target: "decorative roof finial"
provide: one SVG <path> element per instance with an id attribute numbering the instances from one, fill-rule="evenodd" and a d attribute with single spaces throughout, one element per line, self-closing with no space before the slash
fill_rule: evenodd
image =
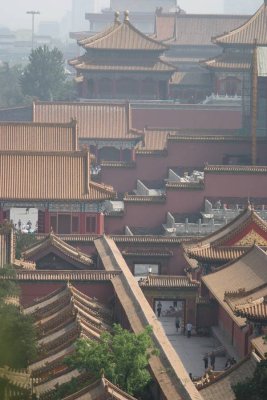
<path id="1" fill-rule="evenodd" d="M 119 22 L 119 15 L 120 15 L 119 11 L 116 11 L 114 15 L 114 20 L 115 24 L 117 22 Z"/>
<path id="2" fill-rule="evenodd" d="M 124 13 L 124 22 L 129 21 L 129 10 L 126 10 Z"/>

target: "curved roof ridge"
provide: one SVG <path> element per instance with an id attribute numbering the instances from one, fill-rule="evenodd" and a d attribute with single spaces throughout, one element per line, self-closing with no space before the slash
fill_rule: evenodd
<path id="1" fill-rule="evenodd" d="M 41 250 L 39 249 L 45 248 L 49 245 L 51 244 L 65 253 L 66 253 L 72 258 L 79 261 L 81 263 L 87 265 L 89 265 L 93 263 L 91 257 L 70 245 L 68 244 L 59 237 L 52 232 L 51 232 L 40 242 L 35 243 L 25 251 L 23 253 L 23 257 L 27 257 L 28 258 L 37 253 Z"/>
<path id="2" fill-rule="evenodd" d="M 113 33 L 121 27 L 122 23 L 123 22 L 117 21 L 110 26 L 106 29 L 100 32 L 99 32 L 92 36 L 82 39 L 78 40 L 77 43 L 82 46 L 93 42 L 98 41 L 108 36 Z"/>
<path id="3" fill-rule="evenodd" d="M 267 2 L 264 0 L 264 2 L 260 8 L 245 22 L 239 27 L 227 33 L 213 38 L 214 43 L 221 44 L 230 44 L 234 43 L 243 44 L 253 44 L 257 37 L 250 37 L 246 35 L 242 42 L 242 38 L 235 38 L 235 36 L 244 33 L 247 29 L 251 29 L 251 25 L 253 24 L 257 25 L 256 33 L 261 35 L 263 39 L 265 35 L 265 41 L 263 42 L 259 42 L 259 44 L 266 44 L 267 42 L 266 36 L 267 30 L 266 25 L 266 21 L 260 24 L 260 21 L 256 21 L 262 17 L 264 18 L 265 13 L 265 20 L 267 17 Z M 265 34 L 259 28 L 261 24 L 263 28 L 265 28 Z M 239 40 L 241 39 L 241 41 L 232 41 L 232 39 Z"/>
<path id="4" fill-rule="evenodd" d="M 121 50 L 123 49 L 127 50 L 127 47 L 119 43 L 115 40 L 109 43 L 103 44 L 104 40 L 111 39 L 116 33 L 119 34 L 121 30 L 125 39 L 125 33 L 123 33 L 126 29 L 135 36 L 131 38 L 129 36 L 128 40 L 130 43 L 130 39 L 135 43 L 131 46 L 128 47 L 129 49 L 142 50 L 159 50 L 163 51 L 168 49 L 168 46 L 159 41 L 152 38 L 139 31 L 135 26 L 131 24 L 128 20 L 124 20 L 124 22 L 115 22 L 114 25 L 107 29 L 102 32 L 88 38 L 79 40 L 78 44 L 86 49 L 90 48 L 94 48 L 109 49 L 109 48 Z M 153 44 L 153 46 L 147 47 L 145 46 L 144 41 L 148 44 Z M 138 43 L 136 43 L 136 36 L 142 40 Z M 116 37 L 113 38 L 116 39 Z"/>
<path id="5" fill-rule="evenodd" d="M 211 246 L 211 242 L 216 244 L 219 239 L 223 239 L 228 232 L 226 231 L 230 228 L 234 228 L 232 227 L 238 226 L 240 225 L 236 223 L 241 223 L 244 219 L 245 221 L 251 217 L 252 212 L 256 212 L 254 210 L 253 211 L 249 205 L 248 207 L 244 209 L 242 213 L 241 213 L 235 218 L 226 225 L 222 227 L 216 231 L 197 241 L 195 243 L 191 243 L 187 245 L 186 243 L 183 245 L 185 250 L 195 247 L 207 247 L 207 248 Z M 266 225 L 266 230 L 267 228 L 267 223 Z M 216 238 L 217 236 L 218 238 L 217 240 Z M 213 240 L 210 239 L 215 239 Z"/>

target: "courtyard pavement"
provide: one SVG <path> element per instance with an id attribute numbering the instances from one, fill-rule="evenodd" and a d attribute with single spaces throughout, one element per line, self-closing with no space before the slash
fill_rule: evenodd
<path id="1" fill-rule="evenodd" d="M 204 366 L 203 357 L 205 353 L 209 353 L 213 350 L 217 348 L 221 345 L 214 337 L 201 337 L 192 335 L 192 337 L 188 338 L 182 334 L 176 332 L 175 323 L 175 317 L 160 317 L 159 320 L 161 323 L 170 342 L 176 351 L 183 363 L 188 373 L 192 373 L 193 377 L 201 377 L 204 373 Z M 215 370 L 219 371 L 223 371 L 226 361 L 226 357 L 218 357 L 217 355 L 215 363 Z"/>

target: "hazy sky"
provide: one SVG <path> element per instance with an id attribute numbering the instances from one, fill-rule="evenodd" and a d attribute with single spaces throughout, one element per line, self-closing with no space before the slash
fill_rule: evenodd
<path id="1" fill-rule="evenodd" d="M 36 25 L 38 25 L 38 21 L 59 20 L 63 17 L 67 10 L 71 10 L 71 6 L 72 0 L 0 0 L 1 9 L 0 16 L 0 25 L 9 27 L 15 29 L 27 28 L 31 29 L 31 19 L 30 15 L 26 15 L 26 10 L 38 10 L 42 13 L 36 19 Z M 188 12 L 203 13 L 222 13 L 223 9 L 223 0 L 178 0 L 178 4 Z M 106 2 L 108 5 L 108 0 L 98 0 L 98 5 Z M 259 2 L 259 0 L 251 0 L 251 2 Z M 89 4 L 90 0 L 88 0 Z"/>

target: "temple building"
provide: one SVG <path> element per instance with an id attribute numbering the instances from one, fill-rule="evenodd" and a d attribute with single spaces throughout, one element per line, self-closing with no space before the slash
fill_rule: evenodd
<path id="1" fill-rule="evenodd" d="M 251 206 L 248 206 L 242 213 L 231 222 L 215 232 L 194 243 L 188 244 L 184 244 L 184 249 L 186 256 L 190 259 L 196 260 L 198 268 L 202 269 L 202 273 L 207 273 L 230 262 L 233 262 L 244 255 L 251 246 L 255 244 L 263 248 L 267 248 L 267 223 L 253 210 Z M 197 266 L 193 263 L 193 269 Z"/>
<path id="2" fill-rule="evenodd" d="M 131 164 L 135 159 L 135 147 L 143 138 L 142 132 L 132 127 L 132 113 L 129 103 L 123 102 L 110 103 L 102 102 L 71 103 L 53 102 L 33 102 L 33 121 L 36 123 L 50 123 L 59 124 L 66 123 L 72 119 L 76 120 L 78 125 L 77 132 L 78 147 L 82 148 L 86 147 L 90 148 L 90 153 L 95 155 L 97 165 L 102 161 L 117 161 Z"/>
<path id="3" fill-rule="evenodd" d="M 78 40 L 78 45 L 85 49 L 85 54 L 80 57 L 69 61 L 69 64 L 75 68 L 77 72 L 76 80 L 78 84 L 80 98 L 91 99 L 106 99 L 110 98 L 123 99 L 147 99 L 164 100 L 169 98 L 169 81 L 172 74 L 176 71 L 175 67 L 161 59 L 162 54 L 169 48 L 166 45 L 147 36 L 136 29 L 129 21 L 129 13 L 125 12 L 124 20 L 121 22 L 117 13 L 115 15 L 115 19 L 114 23 L 111 27 L 100 33 L 93 36 Z"/>
<path id="4" fill-rule="evenodd" d="M 104 219 L 101 209 L 101 203 L 108 199 L 112 199 L 116 196 L 113 188 L 93 182 L 90 177 L 90 155 L 88 151 L 54 152 L 2 151 L 0 155 L 0 179 L 1 183 L 0 190 L 0 220 L 9 219 L 9 210 L 14 207 L 33 208 L 38 208 L 38 232 L 49 233 L 52 228 L 55 233 L 103 233 Z"/>
<path id="5" fill-rule="evenodd" d="M 222 334 L 225 335 L 229 344 L 233 345 L 239 357 L 244 357 L 250 352 L 250 340 L 255 338 L 264 333 L 263 324 L 258 322 L 264 317 L 267 275 L 266 274 L 266 264 L 267 260 L 265 251 L 260 248 L 256 245 L 254 245 L 238 258 L 228 263 L 211 273 L 202 277 L 203 291 L 210 300 L 216 305 L 217 325 L 215 332 L 218 331 L 218 335 Z"/>
<path id="6" fill-rule="evenodd" d="M 267 12 L 267 2 L 265 1 L 257 12 L 246 22 L 238 28 L 233 30 L 228 33 L 215 37 L 214 42 L 223 49 L 223 53 L 217 57 L 206 60 L 203 64 L 212 72 L 214 85 L 214 93 L 225 94 L 230 96 L 243 95 L 243 101 L 244 123 L 248 128 L 248 119 L 251 109 L 250 98 L 251 84 L 250 77 L 252 62 L 253 48 L 256 46 L 262 47 L 267 45 L 267 30 L 266 26 Z"/>

